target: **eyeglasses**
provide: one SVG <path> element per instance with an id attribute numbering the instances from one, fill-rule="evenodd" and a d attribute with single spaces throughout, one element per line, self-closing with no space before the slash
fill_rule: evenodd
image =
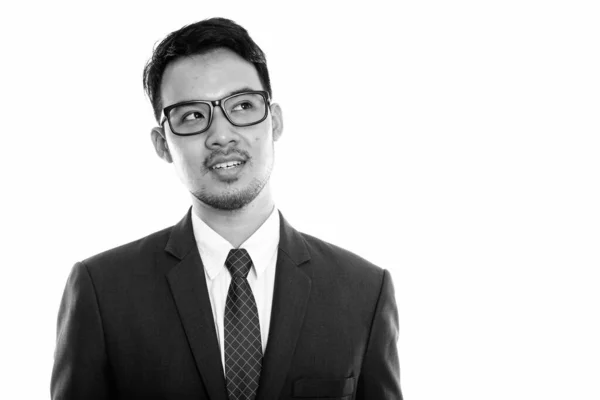
<path id="1" fill-rule="evenodd" d="M 257 124 L 265 120 L 268 114 L 268 110 L 270 103 L 268 92 L 264 91 L 245 91 L 247 92 L 238 93 L 231 95 L 219 100 L 196 100 L 177 103 L 164 108 L 163 111 L 164 116 L 161 122 L 161 127 L 167 121 L 172 132 L 177 135 L 186 136 L 202 133 L 208 130 L 211 125 L 214 113 L 214 107 L 220 106 L 227 120 L 233 125 L 239 127 L 249 126 Z"/>

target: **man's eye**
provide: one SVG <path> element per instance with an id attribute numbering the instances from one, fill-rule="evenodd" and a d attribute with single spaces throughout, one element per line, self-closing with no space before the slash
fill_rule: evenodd
<path id="1" fill-rule="evenodd" d="M 252 103 L 248 102 L 243 102 L 238 104 L 231 110 L 234 111 L 238 111 L 249 110 L 253 108 L 254 107 Z"/>
<path id="2" fill-rule="evenodd" d="M 193 121 L 205 118 L 203 114 L 200 112 L 196 112 L 191 112 L 185 115 L 182 119 L 182 121 L 187 121 L 185 122 Z"/>

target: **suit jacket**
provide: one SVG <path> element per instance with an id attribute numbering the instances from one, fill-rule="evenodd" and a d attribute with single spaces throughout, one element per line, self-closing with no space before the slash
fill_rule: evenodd
<path id="1" fill-rule="evenodd" d="M 59 311 L 56 352 L 51 381 L 52 399 L 195 399 L 227 400 L 227 390 L 203 267 L 192 229 L 191 216 L 189 212 L 177 225 L 75 264 L 68 279 Z M 398 331 L 398 316 L 392 281 L 388 272 L 345 250 L 295 230 L 281 217 L 281 223 L 270 329 L 256 400 L 295 399 L 341 399 L 402 400 L 397 349 Z"/>

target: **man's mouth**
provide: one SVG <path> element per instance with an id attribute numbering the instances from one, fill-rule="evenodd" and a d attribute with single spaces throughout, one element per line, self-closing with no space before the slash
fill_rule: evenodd
<path id="1" fill-rule="evenodd" d="M 244 161 L 239 161 L 235 160 L 237 161 L 231 161 L 220 163 L 215 165 L 210 168 L 212 170 L 229 169 L 241 165 L 245 163 Z"/>

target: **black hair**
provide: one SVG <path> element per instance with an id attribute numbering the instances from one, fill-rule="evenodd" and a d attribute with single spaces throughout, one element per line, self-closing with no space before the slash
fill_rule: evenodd
<path id="1" fill-rule="evenodd" d="M 167 35 L 155 48 L 143 71 L 143 81 L 144 89 L 151 102 L 156 120 L 160 122 L 161 114 L 163 107 L 160 90 L 163 74 L 168 64 L 181 57 L 203 54 L 219 48 L 226 48 L 234 52 L 248 62 L 253 64 L 257 71 L 262 85 L 272 99 L 272 92 L 265 54 L 252 39 L 244 28 L 229 19 L 221 18 L 212 18 L 200 21 L 182 28 Z"/>

